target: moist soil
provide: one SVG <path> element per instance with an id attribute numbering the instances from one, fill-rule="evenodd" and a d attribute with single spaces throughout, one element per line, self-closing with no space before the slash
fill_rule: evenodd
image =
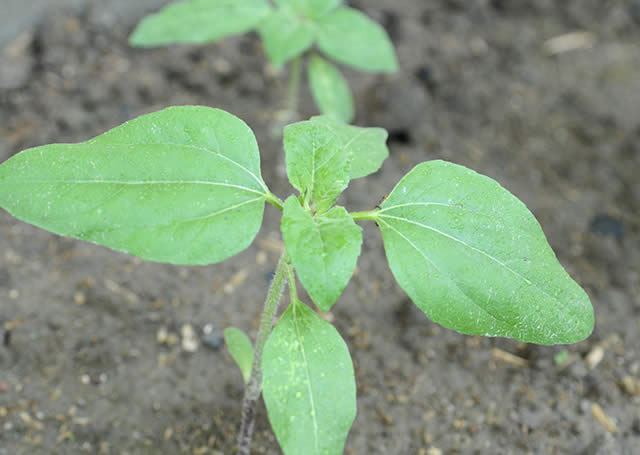
<path id="1" fill-rule="evenodd" d="M 561 263 L 590 294 L 596 313 L 596 330 L 588 340 L 569 346 L 540 347 L 508 340 L 464 336 L 429 321 L 396 285 L 386 264 L 381 237 L 374 223 L 364 223 L 364 242 L 356 273 L 329 317 L 346 340 L 355 363 L 359 411 L 345 448 L 345 454 L 638 454 L 640 443 L 640 2 L 636 0 L 477 0 L 385 1 L 349 2 L 385 25 L 397 47 L 402 71 L 386 77 L 345 70 L 356 96 L 357 124 L 388 128 L 391 154 L 379 173 L 353 182 L 339 202 L 353 210 L 371 209 L 414 164 L 431 159 L 448 159 L 495 178 L 527 204 L 540 222 Z M 231 325 L 255 333 L 263 299 L 282 246 L 278 230 L 279 212 L 269 205 L 262 230 L 250 248 L 224 263 L 205 267 L 181 267 L 145 262 L 92 244 L 52 235 L 0 212 L 0 455 L 37 454 L 233 454 L 243 391 L 241 375 L 223 346 L 222 330 Z M 0 70 L 0 161 L 32 145 L 85 140 L 136 116 L 171 105 L 198 104 L 222 108 L 244 119 L 255 132 L 261 147 L 263 176 L 273 192 L 285 198 L 292 190 L 285 179 L 283 152 L 277 129 L 286 89 L 286 76 L 267 65 L 259 39 L 253 33 L 204 47 L 181 46 L 151 50 L 129 49 L 126 39 L 138 17 L 123 23 L 96 6 L 79 13 L 52 11 L 38 26 L 26 31 L 2 51 Z M 255 437 L 255 454 L 280 454 L 261 403 Z M 316 114 L 307 89 L 301 94 L 301 119 Z"/>

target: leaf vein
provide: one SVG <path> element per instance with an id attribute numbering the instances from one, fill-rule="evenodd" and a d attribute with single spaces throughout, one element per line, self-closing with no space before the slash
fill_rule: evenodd
<path id="1" fill-rule="evenodd" d="M 459 243 L 487 257 L 515 275 L 521 278 L 529 285 L 536 285 L 527 278 L 498 259 L 487 252 L 468 243 L 463 240 L 435 228 L 415 221 L 400 217 L 388 215 L 380 215 L 383 217 L 400 221 L 415 225 L 425 229 L 428 229 L 449 239 Z M 549 296 L 544 290 L 540 289 L 543 292 Z"/>
<path id="2" fill-rule="evenodd" d="M 443 271 L 438 267 L 436 263 L 432 260 L 416 245 L 408 238 L 398 230 L 389 223 L 382 220 L 379 220 L 402 238 L 413 248 L 422 255 L 424 259 L 431 263 L 440 273 L 444 275 Z M 449 278 L 450 282 L 474 305 L 481 310 L 497 321 L 509 324 L 513 327 L 513 324 L 512 324 L 489 311 L 478 303 L 463 290 L 455 280 Z"/>
<path id="3" fill-rule="evenodd" d="M 219 186 L 233 188 L 256 194 L 264 195 L 266 194 L 248 187 L 228 183 L 194 180 L 158 180 L 136 181 L 104 180 L 80 180 L 76 179 L 70 180 L 57 180 L 44 179 L 40 180 L 30 180 L 25 183 L 36 184 L 103 184 L 126 185 L 174 185 L 183 184 L 206 185 Z M 15 183 L 7 182 L 0 182 L 0 184 L 10 185 Z"/>
<path id="4" fill-rule="evenodd" d="M 306 353 L 304 348 L 304 344 L 300 341 L 300 347 L 303 360 L 305 367 L 305 373 L 307 377 L 307 388 L 309 396 L 310 403 L 314 430 L 314 445 L 317 452 L 318 446 L 318 426 L 316 410 L 311 384 L 311 379 L 309 369 L 309 365 L 306 357 Z M 293 311 L 294 319 L 294 323 L 298 339 L 302 341 L 302 337 L 300 333 L 299 328 L 298 319 L 296 309 L 297 302 L 294 302 L 294 313 Z"/>

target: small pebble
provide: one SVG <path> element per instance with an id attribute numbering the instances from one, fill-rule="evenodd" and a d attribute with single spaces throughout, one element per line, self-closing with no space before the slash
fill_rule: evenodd
<path id="1" fill-rule="evenodd" d="M 603 359 L 605 352 L 602 347 L 598 345 L 593 348 L 586 357 L 586 362 L 589 368 L 589 369 L 593 369 L 597 367 Z"/>
<path id="2" fill-rule="evenodd" d="M 166 327 L 161 327 L 157 332 L 156 336 L 156 340 L 158 344 L 165 344 L 167 340 L 168 336 L 168 331 Z"/>
<path id="3" fill-rule="evenodd" d="M 86 302 L 86 297 L 84 293 L 80 292 L 76 292 L 74 295 L 74 300 L 75 304 L 80 305 L 84 305 Z"/>
<path id="4" fill-rule="evenodd" d="M 632 376 L 625 376 L 622 380 L 622 386 L 626 393 L 633 396 L 640 396 L 640 380 Z"/>
<path id="5" fill-rule="evenodd" d="M 224 338 L 222 332 L 218 331 L 213 331 L 205 334 L 202 338 L 203 345 L 215 351 L 221 349 L 224 345 Z"/>
<path id="6" fill-rule="evenodd" d="M 186 352 L 192 353 L 197 351 L 199 347 L 199 343 L 194 330 L 192 326 L 188 324 L 184 324 L 181 329 L 182 341 L 182 349 Z"/>
<path id="7" fill-rule="evenodd" d="M 622 240 L 625 234 L 622 222 L 612 216 L 604 214 L 597 215 L 591 220 L 590 227 L 591 232 L 605 236 L 611 236 L 618 240 Z"/>

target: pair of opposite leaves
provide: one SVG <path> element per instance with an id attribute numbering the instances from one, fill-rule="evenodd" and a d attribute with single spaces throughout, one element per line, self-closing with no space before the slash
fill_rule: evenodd
<path id="1" fill-rule="evenodd" d="M 250 128 L 238 118 L 217 109 L 187 106 L 170 108 L 140 117 L 82 144 L 52 144 L 24 151 L 0 165 L 0 206 L 21 219 L 55 233 L 80 238 L 151 260 L 179 264 L 210 264 L 224 260 L 248 247 L 260 228 L 265 202 L 275 200 L 261 177 L 258 146 Z M 380 227 L 390 268 L 398 282 L 416 304 L 434 321 L 462 333 L 506 337 L 541 344 L 570 343 L 586 338 L 593 328 L 593 312 L 587 295 L 565 272 L 547 243 L 540 226 L 524 204 L 491 179 L 452 163 L 433 161 L 420 164 L 403 177 L 372 217 Z M 285 131 L 288 178 L 301 194 L 285 201 L 282 228 L 286 246 L 301 280 L 317 304 L 325 311 L 336 301 L 353 272 L 360 251 L 361 231 L 344 208 L 331 206 L 351 180 L 376 171 L 387 156 L 384 130 L 347 126 L 322 117 L 288 126 Z"/>
<path id="2" fill-rule="evenodd" d="M 179 43 L 204 44 L 229 36 L 244 33 L 256 28 L 262 38 L 269 60 L 278 67 L 309 50 L 315 43 L 324 54 L 338 62 L 369 72 L 394 72 L 397 68 L 397 62 L 392 43 L 385 30 L 358 10 L 341 6 L 342 0 L 276 0 L 276 8 L 272 8 L 267 0 L 192 0 L 174 3 L 143 19 L 130 38 L 132 46 L 151 47 Z M 348 123 L 354 118 L 354 101 L 347 82 L 337 67 L 319 55 L 313 55 L 310 60 L 308 72 L 312 95 L 321 112 Z"/>
<path id="3" fill-rule="evenodd" d="M 137 27 L 130 39 L 132 46 L 148 47 L 179 43 L 204 44 L 223 38 L 257 29 L 264 41 L 269 59 L 274 65 L 281 66 L 291 59 L 305 52 L 315 43 L 324 53 L 338 61 L 362 70 L 376 72 L 396 71 L 397 63 L 393 47 L 386 33 L 382 27 L 357 10 L 341 6 L 342 0 L 276 0 L 277 8 L 272 8 L 267 0 L 190 0 L 169 5 L 160 11 L 145 18 Z"/>

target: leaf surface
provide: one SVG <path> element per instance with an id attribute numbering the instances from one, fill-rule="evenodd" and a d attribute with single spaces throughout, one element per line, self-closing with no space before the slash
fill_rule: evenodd
<path id="1" fill-rule="evenodd" d="M 268 14 L 271 10 L 267 0 L 189 0 L 191 1 L 175 2 L 162 9 L 157 13 L 145 17 L 138 25 L 130 38 L 131 45 L 141 47 L 151 47 L 177 43 L 184 43 L 201 44 L 211 42 L 224 37 L 245 33 L 257 26 Z"/>
<path id="2" fill-rule="evenodd" d="M 356 179 L 366 176 L 379 170 L 383 163 L 389 155 L 389 151 L 386 143 L 388 135 L 387 131 L 382 128 L 366 128 L 344 124 L 336 121 L 328 116 L 316 116 L 311 118 L 311 121 L 321 123 L 327 126 L 339 139 L 351 159 L 351 164 L 350 179 Z"/>
<path id="3" fill-rule="evenodd" d="M 289 6 L 297 13 L 307 17 L 317 19 L 338 7 L 342 2 L 342 0 L 276 0 L 275 3 L 281 7 Z"/>
<path id="4" fill-rule="evenodd" d="M 274 329 L 264 349 L 263 364 L 263 395 L 272 427 L 285 455 L 342 455 L 346 438 L 356 414 L 356 391 L 353 365 L 346 345 L 334 327 L 322 319 L 302 303 L 294 302 L 286 311 Z"/>
<path id="5" fill-rule="evenodd" d="M 52 232 L 89 241 L 153 261 L 181 264 L 208 264 L 221 261 L 243 250 L 250 244 L 260 228 L 267 189 L 261 177 L 258 147 L 253 133 L 245 123 L 224 111 L 204 107 L 184 106 L 170 108 L 134 119 L 90 141 L 78 144 L 52 144 L 23 151 L 0 165 L 0 206 L 18 218 Z"/>
<path id="6" fill-rule="evenodd" d="M 259 27 L 259 33 L 263 40 L 267 55 L 272 64 L 279 67 L 291 59 L 303 53 L 310 48 L 314 40 L 314 25 L 308 20 L 301 19 L 290 7 L 283 7 L 270 15 Z"/>
<path id="7" fill-rule="evenodd" d="M 321 57 L 314 55 L 311 59 L 308 70 L 311 89 L 314 100 L 322 113 L 330 116 L 342 122 L 349 123 L 353 120 L 354 114 L 354 104 L 352 95 L 347 82 L 342 75 L 338 68 Z"/>
<path id="8" fill-rule="evenodd" d="M 252 344 L 247 335 L 242 331 L 236 328 L 231 327 L 224 329 L 224 337 L 225 343 L 232 357 L 240 369 L 242 373 L 245 384 L 249 382 L 251 372 L 254 353 Z"/>
<path id="9" fill-rule="evenodd" d="M 296 197 L 290 196 L 285 203 L 282 221 L 282 228 L 284 243 L 302 283 L 314 301 L 322 311 L 327 312 L 340 296 L 353 274 L 360 251 L 362 240 L 362 231 L 343 207 L 335 207 L 321 216 L 313 217 L 301 207 Z"/>
<path id="10" fill-rule="evenodd" d="M 318 34 L 317 38 L 319 48 L 328 55 L 339 62 L 370 72 L 395 72 L 398 66 L 392 42 L 383 27 L 376 23 L 359 11 L 351 8 L 340 7 L 320 19 L 318 23 Z"/>
<path id="11" fill-rule="evenodd" d="M 287 174 L 292 185 L 301 192 L 305 200 L 316 212 L 321 213 L 329 209 L 341 192 L 348 186 L 351 170 L 349 154 L 344 147 L 340 138 L 326 125 L 319 122 L 305 121 L 288 125 L 284 130 L 284 145 L 286 157 Z"/>
<path id="12" fill-rule="evenodd" d="M 526 342 L 545 344 L 573 343 L 585 338 L 592 332 L 594 321 L 593 310 L 587 295 L 570 277 L 559 263 L 547 242 L 539 223 L 523 203 L 493 180 L 461 166 L 441 161 L 433 161 L 419 164 L 402 179 L 382 204 L 376 220 L 381 229 L 388 260 L 395 278 L 410 297 L 432 320 L 448 328 L 467 334 L 508 337 Z"/>

